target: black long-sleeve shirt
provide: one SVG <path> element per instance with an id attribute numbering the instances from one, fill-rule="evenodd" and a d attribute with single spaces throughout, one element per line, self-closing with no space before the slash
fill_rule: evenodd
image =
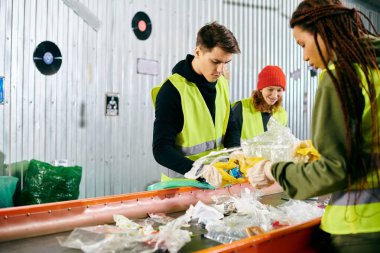
<path id="1" fill-rule="evenodd" d="M 185 157 L 175 146 L 175 138 L 182 130 L 184 122 L 180 95 L 178 91 L 168 79 L 162 86 L 156 98 L 154 127 L 153 132 L 153 154 L 156 161 L 160 164 L 170 169 L 179 173 L 184 174 L 192 168 L 193 161 Z M 196 84 L 206 104 L 215 124 L 215 110 L 216 88 L 216 82 L 209 83 L 203 75 L 198 75 L 193 69 L 191 64 L 194 58 L 192 55 L 187 55 L 186 59 L 176 64 L 172 71 L 173 74 L 177 73 L 187 79 L 187 80 Z M 233 118 L 231 111 L 223 144 L 226 148 L 240 146 L 240 136 Z"/>

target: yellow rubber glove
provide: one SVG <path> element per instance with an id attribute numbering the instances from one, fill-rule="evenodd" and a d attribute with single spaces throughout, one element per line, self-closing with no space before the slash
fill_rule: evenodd
<path id="1" fill-rule="evenodd" d="M 247 170 L 247 177 L 249 181 L 253 187 L 258 189 L 270 186 L 272 184 L 276 181 L 275 180 L 271 172 L 271 168 L 272 162 L 268 160 L 261 158 L 255 165 Z"/>
<path id="2" fill-rule="evenodd" d="M 309 162 L 313 161 L 318 160 L 320 159 L 320 155 L 318 151 L 316 150 L 311 141 L 312 140 L 306 140 L 302 141 L 297 144 L 296 145 L 293 152 L 293 157 L 296 162 Z"/>

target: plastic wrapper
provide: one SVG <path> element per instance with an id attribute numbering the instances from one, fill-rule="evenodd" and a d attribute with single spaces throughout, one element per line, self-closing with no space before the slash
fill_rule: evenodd
<path id="1" fill-rule="evenodd" d="M 70 248 L 79 249 L 86 253 L 95 252 L 103 253 L 110 252 L 121 252 L 124 250 L 132 250 L 129 252 L 149 252 L 150 247 L 144 244 L 145 239 L 139 236 L 128 235 L 128 230 L 122 229 L 115 226 L 109 225 L 103 225 L 101 226 L 95 226 L 89 227 L 75 228 L 71 233 L 68 238 L 58 237 L 57 238 L 61 246 Z"/>
<path id="2" fill-rule="evenodd" d="M 263 204 L 259 201 L 261 195 L 256 191 L 252 191 L 245 189 L 240 196 L 225 196 L 222 201 L 220 196 L 215 205 L 221 205 L 222 203 L 216 204 L 219 202 L 228 203 L 235 206 L 236 211 L 223 218 L 218 220 L 214 219 L 207 221 L 206 228 L 208 232 L 205 237 L 225 244 L 237 240 L 247 237 L 247 228 L 255 228 L 256 231 L 260 233 L 269 231 L 279 227 L 298 224 L 323 215 L 324 209 L 314 204 L 307 203 L 303 201 L 299 201 L 291 200 L 286 203 L 276 207 Z"/>
<path id="3" fill-rule="evenodd" d="M 257 157 L 262 157 L 272 161 L 272 162 L 287 161 L 293 161 L 293 153 L 294 147 L 301 141 L 292 134 L 290 129 L 282 125 L 273 117 L 271 117 L 267 125 L 267 131 L 262 134 L 255 137 L 253 139 L 242 141 L 241 145 L 244 153 L 246 156 Z"/>
<path id="4" fill-rule="evenodd" d="M 184 245 L 189 241 L 194 227 L 207 238 L 226 244 L 244 238 L 248 235 L 266 232 L 282 226 L 293 225 L 300 223 L 322 216 L 324 209 L 317 206 L 316 202 L 308 203 L 304 201 L 291 200 L 276 207 L 260 203 L 261 191 L 252 191 L 246 188 L 241 193 L 234 195 L 221 195 L 213 197 L 214 204 L 207 205 L 200 201 L 194 206 L 190 206 L 185 214 L 175 219 L 162 214 L 149 214 L 150 217 L 133 221 L 121 215 L 114 215 L 116 226 L 108 225 L 77 228 L 66 238 L 58 238 L 61 246 L 79 249 L 85 252 L 131 252 L 148 253 L 160 251 L 179 252 Z M 197 226 L 194 222 L 202 224 Z"/>
<path id="5" fill-rule="evenodd" d="M 190 231 L 180 229 L 188 224 L 190 217 L 185 215 L 170 221 L 165 225 L 159 226 L 157 230 L 153 229 L 152 223 L 148 219 L 141 225 L 121 215 L 113 215 L 117 226 L 109 225 L 97 226 L 78 228 L 74 229 L 72 233 L 67 238 L 59 237 L 57 238 L 61 246 L 71 248 L 80 249 L 84 252 L 88 253 L 97 252 L 101 253 L 112 252 L 150 253 L 155 252 L 158 250 L 167 251 L 171 253 L 178 252 L 186 243 L 190 241 Z"/>
<path id="6" fill-rule="evenodd" d="M 222 183 L 222 187 L 228 184 L 241 183 L 247 180 L 245 178 L 247 169 L 253 166 L 257 161 L 257 157 L 248 157 L 242 152 L 242 148 L 238 147 L 238 148 L 225 149 L 215 152 L 213 152 L 204 157 L 201 158 L 194 162 L 191 170 L 184 175 L 187 178 L 195 179 L 201 177 L 209 167 L 209 166 L 213 166 L 221 174 L 223 182 Z"/>
<path id="7" fill-rule="evenodd" d="M 196 179 L 203 176 L 205 172 L 209 170 L 211 166 L 218 171 L 222 178 L 222 182 L 215 180 L 215 182 L 209 179 L 207 180 L 216 187 L 224 186 L 230 184 L 241 183 L 245 181 L 247 176 L 246 174 L 248 169 L 253 167 L 257 162 L 263 158 L 275 162 L 285 161 L 302 162 L 309 162 L 319 159 L 320 155 L 313 146 L 310 140 L 305 141 L 301 141 L 292 134 L 290 129 L 280 124 L 275 118 L 271 117 L 267 125 L 268 131 L 250 140 L 242 141 L 242 146 L 237 148 L 224 149 L 219 151 L 215 151 L 205 156 L 200 158 L 193 163 L 191 170 L 184 175 L 188 179 Z"/>
<path id="8" fill-rule="evenodd" d="M 188 178 L 197 178 L 204 175 L 205 172 L 207 171 L 205 178 L 206 178 L 207 182 L 215 187 L 221 187 L 238 183 L 242 183 L 247 181 L 247 170 L 250 168 L 260 160 L 263 158 L 255 157 L 248 157 L 243 153 L 241 148 L 234 148 L 230 149 L 226 149 L 216 152 L 210 154 L 197 160 L 193 165 L 192 169 L 184 175 Z M 216 170 L 221 177 L 212 177 Z M 211 177 L 210 174 L 206 175 L 211 172 Z"/>
<path id="9" fill-rule="evenodd" d="M 154 214 L 149 214 L 149 218 L 146 219 L 149 220 L 150 220 L 155 223 L 162 224 L 166 224 L 172 221 L 173 220 L 175 219 L 173 218 L 168 216 L 163 213 L 156 213 Z"/>
<path id="10" fill-rule="evenodd" d="M 220 220 L 206 223 L 206 228 L 208 232 L 204 237 L 223 243 L 227 243 L 247 237 L 246 230 L 247 227 L 257 226 L 264 232 L 271 230 L 273 222 L 280 220 L 284 223 L 282 212 L 271 206 L 262 204 L 259 200 L 261 196 L 260 191 L 251 191 L 247 188 L 238 196 L 225 196 L 223 199 L 221 196 L 216 199 L 216 206 L 220 205 L 223 203 L 229 203 L 229 207 L 234 206 L 236 211 L 232 213 Z"/>
<path id="11" fill-rule="evenodd" d="M 167 250 L 171 253 L 178 252 L 185 244 L 191 240 L 191 231 L 180 229 L 183 227 L 187 227 L 190 220 L 189 216 L 185 214 L 174 220 L 169 222 L 165 225 L 159 227 L 159 233 L 157 233 L 154 239 L 156 241 L 154 251 L 161 249 L 162 250 Z"/>
<path id="12" fill-rule="evenodd" d="M 207 169 L 207 165 L 212 165 L 218 162 L 228 162 L 230 154 L 234 152 L 235 151 L 240 151 L 242 150 L 239 146 L 238 148 L 224 149 L 217 151 L 210 152 L 209 154 L 196 160 L 193 164 L 192 169 L 184 175 L 187 178 L 192 179 L 196 179 L 200 177 L 204 174 Z"/>
<path id="13" fill-rule="evenodd" d="M 289 225 L 294 225 L 302 223 L 323 215 L 324 209 L 316 202 L 312 202 L 308 203 L 304 201 L 294 200 L 289 200 L 289 201 L 277 207 L 279 209 L 284 213 L 286 221 L 287 221 Z"/>
<path id="14" fill-rule="evenodd" d="M 224 217 L 223 212 L 219 211 L 219 210 L 209 205 L 207 205 L 200 201 L 198 201 L 196 205 L 189 208 L 187 212 L 189 216 L 190 214 L 192 219 L 198 219 L 199 224 L 200 223 L 207 224 L 208 222 L 212 222 L 212 221 L 221 219 Z"/>

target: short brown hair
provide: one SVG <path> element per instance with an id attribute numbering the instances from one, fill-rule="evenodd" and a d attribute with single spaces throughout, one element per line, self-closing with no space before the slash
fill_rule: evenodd
<path id="1" fill-rule="evenodd" d="M 231 53 L 240 53 L 240 49 L 237 41 L 232 32 L 224 26 L 214 21 L 214 22 L 207 24 L 201 28 L 198 32 L 197 36 L 196 45 L 206 49 L 210 51 L 217 46 L 221 48 L 226 52 Z"/>

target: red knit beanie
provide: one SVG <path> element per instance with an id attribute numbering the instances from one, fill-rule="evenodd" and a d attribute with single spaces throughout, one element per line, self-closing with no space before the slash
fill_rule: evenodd
<path id="1" fill-rule="evenodd" d="M 284 73 L 280 67 L 276 66 L 268 65 L 268 66 L 264 67 L 258 76 L 257 90 L 261 90 L 266 87 L 271 86 L 278 86 L 282 87 L 285 91 L 286 87 L 286 78 Z"/>

